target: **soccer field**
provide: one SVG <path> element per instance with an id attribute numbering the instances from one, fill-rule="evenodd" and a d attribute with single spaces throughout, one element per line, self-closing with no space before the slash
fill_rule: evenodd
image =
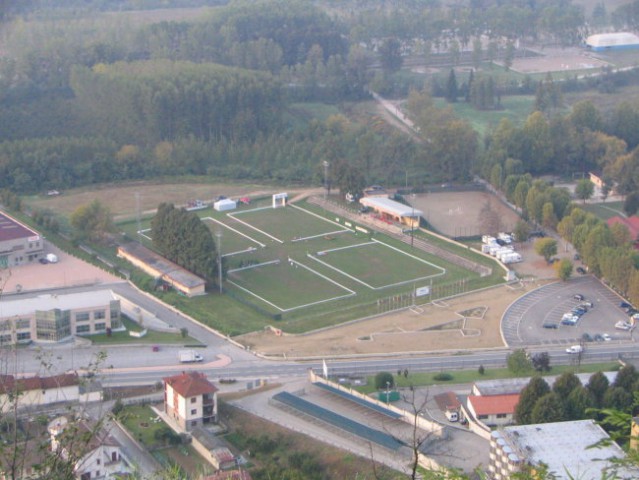
<path id="1" fill-rule="evenodd" d="M 368 288 L 377 290 L 425 280 L 445 274 L 446 270 L 441 267 L 410 253 L 376 240 L 347 247 L 336 248 L 320 251 L 309 257 L 317 262 L 330 267 L 335 271 L 355 280 Z"/>
<path id="2" fill-rule="evenodd" d="M 237 209 L 223 212 L 207 209 L 197 212 L 220 246 L 226 273 L 224 291 L 230 296 L 264 315 L 266 323 L 277 319 L 288 331 L 303 331 L 381 312 L 388 308 L 429 302 L 430 294 L 418 299 L 413 295 L 425 286 L 429 292 L 456 291 L 477 288 L 499 281 L 499 275 L 487 278 L 406 243 L 325 211 L 318 206 L 303 202 L 273 209 L 266 198 L 248 205 L 238 205 Z M 142 232 L 133 231 L 133 222 L 126 224 L 127 232 L 140 238 L 147 246 L 151 246 L 150 218 L 140 224 Z M 457 249 L 467 255 L 465 249 Z"/>

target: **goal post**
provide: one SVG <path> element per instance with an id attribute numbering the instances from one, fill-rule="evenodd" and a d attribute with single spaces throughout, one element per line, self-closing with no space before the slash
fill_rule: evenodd
<path id="1" fill-rule="evenodd" d="M 277 193 L 279 194 L 274 194 L 272 197 L 272 208 L 276 208 L 285 207 L 286 205 L 288 196 L 287 193 Z"/>

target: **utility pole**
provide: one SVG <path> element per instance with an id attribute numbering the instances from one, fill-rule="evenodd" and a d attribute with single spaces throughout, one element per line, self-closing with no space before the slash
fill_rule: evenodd
<path id="1" fill-rule="evenodd" d="M 218 256 L 217 254 L 218 275 L 219 293 L 221 294 L 223 293 L 222 278 L 222 265 L 221 248 L 221 244 L 222 232 L 218 230 L 216 233 L 217 241 L 217 250 Z"/>
<path id="2" fill-rule="evenodd" d="M 138 243 L 142 243 L 141 240 L 141 222 L 140 201 L 140 196 L 139 192 L 135 192 L 136 209 L 137 231 Z"/>

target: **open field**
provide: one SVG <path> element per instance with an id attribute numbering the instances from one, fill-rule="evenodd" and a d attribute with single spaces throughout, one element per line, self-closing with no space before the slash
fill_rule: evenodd
<path id="1" fill-rule="evenodd" d="M 436 99 L 434 104 L 439 107 L 450 106 L 456 115 L 469 121 L 474 129 L 478 132 L 481 137 L 495 128 L 502 119 L 507 119 L 515 125 L 521 125 L 533 109 L 534 96 L 528 95 L 519 95 L 517 96 L 504 96 L 501 101 L 501 109 L 497 110 L 487 110 L 481 111 L 474 108 L 471 104 L 461 101 L 451 104 L 442 99 Z"/>
<path id="2" fill-rule="evenodd" d="M 424 217 L 438 232 L 451 237 L 458 237 L 475 236 L 485 234 L 495 234 L 500 231 L 512 231 L 519 217 L 516 213 L 504 205 L 497 199 L 487 192 L 475 191 L 467 192 L 443 192 L 420 194 L 415 195 L 414 200 L 411 196 L 411 202 L 417 208 L 424 212 Z M 496 213 L 500 221 L 494 231 L 487 231 L 485 220 L 481 217 L 481 211 L 488 206 Z"/>
<path id="3" fill-rule="evenodd" d="M 197 199 L 205 201 L 211 201 L 221 195 L 229 196 L 234 195 L 239 197 L 260 195 L 266 193 L 275 193 L 279 191 L 279 187 L 266 187 L 264 185 L 246 184 L 210 183 L 199 183 L 191 181 L 180 182 L 174 179 L 172 183 L 156 182 L 134 182 L 117 185 L 98 185 L 66 191 L 56 197 L 38 196 L 25 197 L 23 202 L 32 207 L 52 210 L 59 214 L 67 217 L 79 206 L 97 199 L 104 205 L 110 208 L 117 221 L 126 218 L 135 219 L 139 201 L 139 211 L 148 213 L 154 211 L 161 202 L 169 202 L 178 205 L 185 205 L 190 201 Z M 289 192 L 297 191 L 289 189 Z"/>
<path id="4" fill-rule="evenodd" d="M 623 202 L 619 201 L 617 202 L 591 203 L 582 204 L 584 203 L 579 203 L 579 208 L 588 212 L 592 213 L 604 221 L 615 216 L 619 216 L 624 217 L 626 216 L 623 210 Z"/>

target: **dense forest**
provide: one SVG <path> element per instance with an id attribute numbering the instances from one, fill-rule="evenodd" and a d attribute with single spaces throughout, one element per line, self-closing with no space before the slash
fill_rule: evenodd
<path id="1" fill-rule="evenodd" d="M 387 2 L 272 0 L 223 2 L 188 0 L 170 3 L 175 7 L 208 7 L 195 19 L 149 22 L 110 13 L 168 5 L 159 1 L 94 0 L 90 2 L 33 0 L 4 10 L 0 62 L 0 186 L 24 193 L 110 181 L 190 174 L 242 179 L 308 183 L 320 181 L 323 161 L 329 161 L 332 183 L 347 191 L 375 182 L 402 184 L 410 171 L 413 188 L 429 182 L 465 181 L 477 173 L 487 178 L 517 174 L 568 173 L 598 168 L 629 193 L 639 184 L 634 175 L 638 105 L 629 101 L 604 114 L 591 105 L 580 105 L 566 115 L 561 91 L 586 85 L 609 90 L 637 81 L 635 72 L 615 72 L 582 81 L 500 82 L 482 63 L 500 57 L 506 62 L 515 53 L 515 42 L 541 42 L 558 45 L 579 44 L 589 29 L 601 25 L 633 26 L 637 1 L 610 13 L 601 2 L 590 13 L 574 2 L 474 0 L 452 4 L 432 0 Z M 436 108 L 432 96 L 465 101 L 478 110 L 498 109 L 503 94 L 536 93 L 535 112 L 521 125 L 503 122 L 482 140 L 468 122 L 456 118 L 451 110 Z M 378 122 L 349 116 L 353 103 L 370 98 L 370 90 L 387 95 L 398 93 L 407 97 L 407 110 L 418 128 L 413 135 L 393 133 Z M 402 74 L 402 64 L 408 59 L 437 63 L 468 62 L 480 70 L 477 74 L 424 81 Z M 345 113 L 318 120 L 307 117 L 297 104 L 330 103 Z"/>

